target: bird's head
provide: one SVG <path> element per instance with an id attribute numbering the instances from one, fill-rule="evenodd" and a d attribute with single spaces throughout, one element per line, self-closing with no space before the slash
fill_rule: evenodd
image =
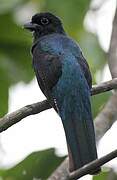
<path id="1" fill-rule="evenodd" d="M 24 28 L 29 30 L 35 34 L 33 35 L 37 38 L 41 37 L 48 34 L 57 33 L 65 34 L 62 24 L 60 19 L 54 15 L 50 13 L 46 12 L 47 13 L 41 13 L 35 14 L 32 18 L 31 22 L 25 24 L 24 27 Z"/>

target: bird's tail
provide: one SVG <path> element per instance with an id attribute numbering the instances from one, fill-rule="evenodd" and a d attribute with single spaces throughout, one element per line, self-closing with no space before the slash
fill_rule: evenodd
<path id="1" fill-rule="evenodd" d="M 95 141 L 94 129 L 92 120 L 82 120 L 71 118 L 72 119 L 67 119 L 67 122 L 64 121 L 63 124 L 65 131 L 67 141 L 69 158 L 69 169 L 71 172 L 75 170 L 80 168 L 90 162 L 96 159 L 97 159 L 97 153 Z M 95 169 L 89 174 L 97 174 L 102 169 L 98 168 L 96 169 Z"/>

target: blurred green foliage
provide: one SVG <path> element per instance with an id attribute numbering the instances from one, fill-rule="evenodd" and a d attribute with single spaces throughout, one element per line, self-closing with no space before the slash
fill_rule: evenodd
<path id="1" fill-rule="evenodd" d="M 31 154 L 21 162 L 17 164 L 17 165 L 10 169 L 4 170 L 0 170 L 0 178 L 2 178 L 2 180 L 31 180 L 35 179 L 36 180 L 40 178 L 45 180 L 59 165 L 64 159 L 66 157 L 59 157 L 55 155 L 55 150 L 53 149 L 48 149 L 43 151 L 35 152 Z"/>
<path id="2" fill-rule="evenodd" d="M 30 47 L 30 39 L 29 41 L 28 36 L 25 35 L 24 30 L 15 23 L 12 16 L 12 12 L 7 13 L 3 14 L 0 15 L 0 22 L 1 26 L 0 31 L 0 114 L 1 116 L 7 112 L 8 108 L 8 91 L 10 86 L 21 81 L 28 82 L 34 77 L 31 64 Z"/>
<path id="3" fill-rule="evenodd" d="M 99 45 L 97 37 L 93 34 L 86 31 L 83 26 L 83 21 L 86 14 L 89 8 L 90 0 L 27 0 L 0 0 L 0 116 L 3 116 L 8 110 L 8 105 L 9 87 L 21 81 L 28 83 L 31 81 L 34 76 L 31 64 L 30 48 L 32 39 L 30 34 L 23 29 L 21 25 L 18 24 L 15 15 L 16 11 L 21 9 L 29 3 L 34 4 L 38 11 L 48 11 L 52 12 L 61 18 L 63 22 L 66 32 L 77 41 L 78 41 L 87 59 L 90 66 L 93 78 L 93 83 L 96 83 L 96 76 L 97 72 L 102 71 L 106 63 L 105 54 Z M 53 149 L 49 150 L 32 154 L 23 161 L 14 167 L 8 170 L 1 170 L 0 173 L 4 180 L 8 179 L 13 180 L 31 180 L 32 177 L 40 177 L 44 179 L 56 168 L 63 159 L 55 156 Z M 97 115 L 108 99 L 111 93 L 104 93 L 104 94 L 92 97 L 92 106 L 94 118 Z M 105 174 L 94 178 L 96 180 L 105 180 Z M 27 174 L 22 173 L 25 168 Z M 16 99 L 17 102 L 17 96 Z"/>
<path id="4" fill-rule="evenodd" d="M 92 111 L 93 117 L 97 117 L 96 116 L 104 107 L 105 103 L 111 94 L 111 92 L 104 92 L 106 93 L 102 93 L 91 97 L 92 101 Z"/>
<path id="5" fill-rule="evenodd" d="M 98 175 L 93 177 L 93 180 L 106 180 L 110 178 L 108 178 L 109 172 L 104 172 Z"/>

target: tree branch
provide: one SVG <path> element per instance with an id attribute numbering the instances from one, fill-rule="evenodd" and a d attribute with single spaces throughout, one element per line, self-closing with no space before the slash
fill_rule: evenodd
<path id="1" fill-rule="evenodd" d="M 117 157 L 117 150 L 115 150 L 110 153 L 104 156 L 99 159 L 97 159 L 93 161 L 90 163 L 89 163 L 81 168 L 71 173 L 70 174 L 69 179 L 75 180 L 78 179 L 83 176 L 87 174 L 90 174 L 91 171 L 94 170 L 103 165 L 109 161 Z"/>
<path id="2" fill-rule="evenodd" d="M 109 91 L 113 89 L 117 89 L 117 78 L 115 78 L 111 80 L 106 82 L 101 83 L 98 85 L 94 85 L 91 91 L 91 95 L 96 95 L 104 92 Z"/>
<path id="3" fill-rule="evenodd" d="M 25 106 L 20 109 L 13 112 L 4 116 L 4 117 L 0 119 L 0 132 L 4 131 L 13 125 L 20 121 L 24 118 L 30 115 L 33 115 L 41 112 L 47 109 L 50 109 L 51 107 L 47 100 L 43 100 L 45 101 L 35 103 L 30 105 Z"/>
<path id="4" fill-rule="evenodd" d="M 49 104 L 47 100 L 43 100 L 45 101 L 40 102 L 25 106 L 18 110 L 9 114 L 4 116 L 4 117 L 0 119 L 0 132 L 1 132 L 7 129 L 13 125 L 20 121 L 24 118 L 30 115 L 33 115 L 41 112 L 48 109 L 52 108 L 50 104 Z M 115 79 L 102 83 L 99 85 L 97 85 L 93 86 L 92 90 L 91 91 L 91 95 L 94 95 L 107 91 L 117 88 L 117 78 L 116 77 Z"/>
<path id="5" fill-rule="evenodd" d="M 111 40 L 109 51 L 108 56 L 109 57 L 108 60 L 110 71 L 113 78 L 117 77 L 117 9 L 116 7 L 115 18 L 114 16 L 113 26 Z M 116 3 L 117 5 L 117 2 Z"/>

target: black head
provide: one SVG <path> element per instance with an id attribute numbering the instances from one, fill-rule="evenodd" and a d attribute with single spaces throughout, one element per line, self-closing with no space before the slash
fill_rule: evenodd
<path id="1" fill-rule="evenodd" d="M 65 33 L 61 22 L 59 18 L 54 15 L 50 13 L 46 12 L 47 13 L 40 13 L 33 16 L 31 22 L 24 25 L 24 29 L 25 28 L 35 33 L 34 34 L 34 35 L 39 38 L 40 37 L 48 34 L 57 33 L 63 33 L 63 34 Z"/>

